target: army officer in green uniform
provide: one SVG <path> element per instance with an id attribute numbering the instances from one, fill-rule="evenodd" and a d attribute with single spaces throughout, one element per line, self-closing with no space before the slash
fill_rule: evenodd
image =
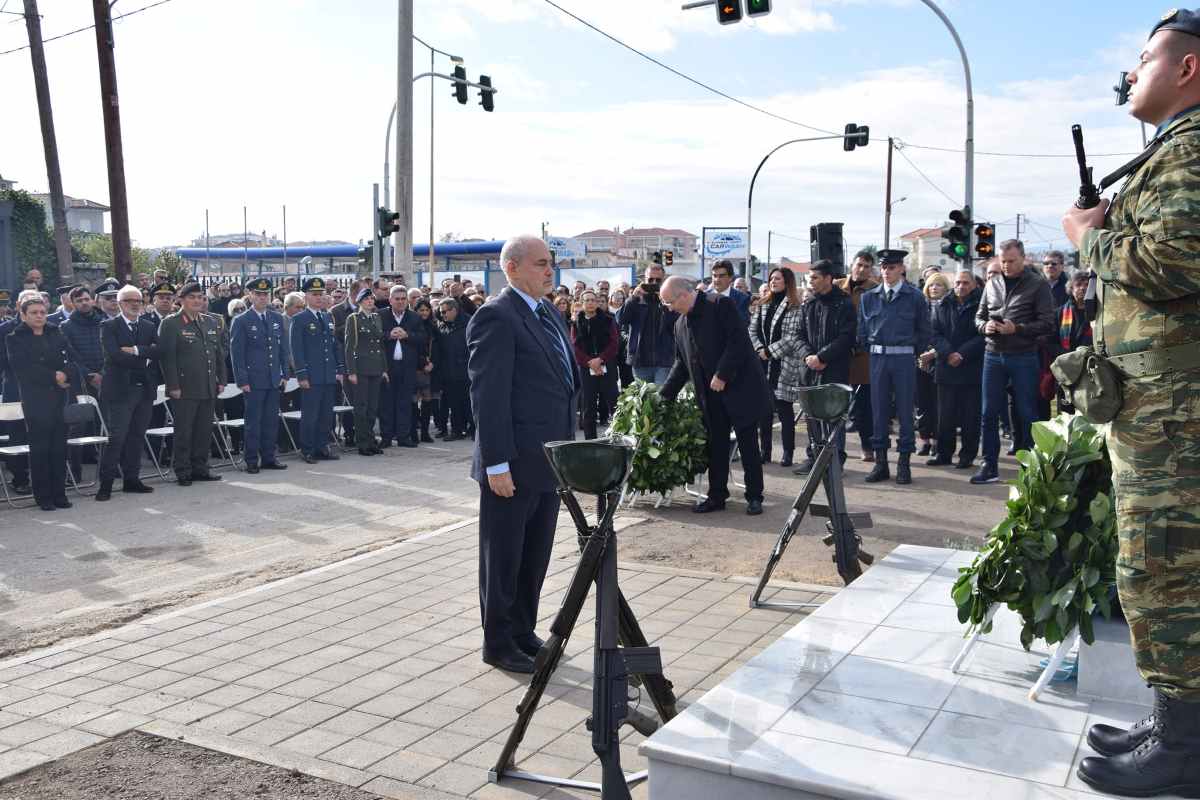
<path id="1" fill-rule="evenodd" d="M 179 486 L 189 486 L 194 481 L 217 481 L 221 478 L 210 471 L 208 462 L 216 398 L 226 384 L 225 365 L 226 336 L 222 317 L 203 312 L 206 302 L 203 288 L 198 282 L 189 282 L 180 289 L 181 309 L 165 318 L 160 326 L 159 343 L 164 384 L 169 397 L 173 400 L 174 434 L 173 462 Z"/>
<path id="2" fill-rule="evenodd" d="M 381 382 L 387 379 L 381 320 L 375 310 L 374 298 L 370 286 L 360 290 L 355 300 L 358 309 L 347 317 L 345 331 L 345 352 L 346 376 L 350 386 L 350 397 L 354 407 L 356 445 L 361 456 L 382 454 L 373 432 L 378 410 Z"/>
<path id="3" fill-rule="evenodd" d="M 1095 333 L 1123 377 L 1124 404 L 1106 432 L 1117 505 L 1119 547 L 1117 581 L 1121 603 L 1130 625 L 1137 667 L 1156 695 L 1153 714 L 1128 731 L 1098 724 L 1089 731 L 1089 744 L 1104 756 L 1083 759 L 1078 776 L 1098 790 L 1120 795 L 1145 796 L 1168 793 L 1200 798 L 1200 213 L 1200 12 L 1171 10 L 1156 24 L 1135 68 L 1129 75 L 1132 115 L 1158 128 L 1153 143 L 1131 166 L 1128 179 L 1115 199 L 1088 210 L 1071 209 L 1064 217 L 1064 230 L 1081 251 L 1081 264 L 1102 280 L 1101 307 Z"/>

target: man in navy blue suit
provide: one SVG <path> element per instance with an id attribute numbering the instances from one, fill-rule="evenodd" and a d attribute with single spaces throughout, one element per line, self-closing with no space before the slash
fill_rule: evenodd
<path id="1" fill-rule="evenodd" d="M 484 633 L 483 662 L 511 672 L 533 673 L 533 657 L 543 643 L 534 632 L 541 589 L 551 553 L 559 507 L 557 483 L 541 447 L 544 442 L 574 438 L 575 395 L 582 382 L 561 317 L 543 296 L 554 287 L 550 252 L 540 238 L 521 235 L 505 242 L 500 259 L 510 286 L 478 310 L 467 327 L 468 361 L 472 406 L 477 428 L 471 475 L 480 485 L 480 606 Z"/>
<path id="2" fill-rule="evenodd" d="M 731 260 L 723 259 L 714 263 L 711 271 L 712 283 L 711 293 L 729 297 L 734 303 L 744 325 L 748 328 L 750 317 L 750 295 L 746 292 L 739 290 L 733 286 L 734 280 L 733 266 Z"/>
<path id="3" fill-rule="evenodd" d="M 268 278 L 258 278 L 247 283 L 245 287 L 253 306 L 231 322 L 231 363 L 235 381 L 245 396 L 244 443 L 245 460 L 248 474 L 257 474 L 261 469 L 281 470 L 287 467 L 276 460 L 276 443 L 279 429 L 280 393 L 290 355 L 290 343 L 284 333 L 283 316 L 268 306 L 272 286 Z"/>

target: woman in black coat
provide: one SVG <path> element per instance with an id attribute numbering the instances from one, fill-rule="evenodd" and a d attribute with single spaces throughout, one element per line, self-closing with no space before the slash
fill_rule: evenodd
<path id="1" fill-rule="evenodd" d="M 72 507 L 65 495 L 66 446 L 66 428 L 64 410 L 68 390 L 66 343 L 59 329 L 46 323 L 48 308 L 40 297 L 26 299 L 20 306 L 21 322 L 5 341 L 10 364 L 17 381 L 29 441 L 32 490 L 39 507 L 46 511 Z"/>
<path id="2" fill-rule="evenodd" d="M 571 328 L 574 354 L 583 379 L 582 395 L 585 438 L 596 439 L 598 424 L 606 424 L 615 405 L 617 394 L 617 377 L 616 362 L 620 337 L 615 320 L 600 307 L 596 293 L 586 289 L 581 295 L 583 307 Z"/>

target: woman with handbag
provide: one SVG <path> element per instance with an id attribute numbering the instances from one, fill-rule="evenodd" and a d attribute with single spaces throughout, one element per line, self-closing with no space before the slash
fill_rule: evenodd
<path id="1" fill-rule="evenodd" d="M 48 308 L 41 296 L 32 296 L 20 303 L 21 322 L 6 339 L 5 343 L 12 371 L 16 378 L 28 435 L 32 491 L 39 506 L 44 511 L 71 507 L 65 492 L 67 430 L 64 415 L 64 407 L 68 394 L 66 341 L 58 328 L 46 323 Z"/>
<path id="2" fill-rule="evenodd" d="M 760 423 L 760 444 L 763 465 L 771 462 L 772 430 L 775 417 L 780 419 L 783 455 L 779 462 L 780 466 L 791 466 L 793 462 L 796 420 L 793 404 L 799 396 L 801 365 L 796 334 L 800 323 L 800 296 L 794 273 L 787 267 L 778 267 L 771 271 L 766 285 L 768 293 L 755 309 L 749 327 L 749 333 L 752 344 L 761 361 L 774 397 L 774 411 Z"/>

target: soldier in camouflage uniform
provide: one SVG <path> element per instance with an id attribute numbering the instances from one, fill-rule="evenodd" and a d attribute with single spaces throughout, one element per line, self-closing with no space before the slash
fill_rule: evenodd
<path id="1" fill-rule="evenodd" d="M 1117 567 L 1118 591 L 1131 630 L 1138 670 L 1156 694 L 1154 713 L 1128 731 L 1097 724 L 1089 733 L 1089 744 L 1107 758 L 1084 758 L 1078 770 L 1080 778 L 1102 791 L 1139 797 L 1171 792 L 1200 798 L 1200 217 L 1200 12 L 1171 10 L 1153 30 L 1136 69 L 1130 73 L 1132 115 L 1158 127 L 1156 138 L 1113 201 L 1088 210 L 1071 209 L 1064 218 L 1065 233 L 1079 246 L 1082 266 L 1092 269 L 1103 283 L 1097 343 L 1103 338 L 1113 362 L 1124 375 L 1124 405 L 1106 433 L 1116 495 L 1120 546 Z"/>
<path id="2" fill-rule="evenodd" d="M 344 330 L 346 378 L 351 385 L 349 393 L 354 407 L 356 444 L 360 455 L 367 456 L 382 454 L 374 435 L 374 426 L 378 411 L 381 382 L 388 379 L 384 351 L 381 319 L 375 311 L 374 297 L 369 286 L 361 289 L 355 299 L 358 309 L 347 317 Z"/>

